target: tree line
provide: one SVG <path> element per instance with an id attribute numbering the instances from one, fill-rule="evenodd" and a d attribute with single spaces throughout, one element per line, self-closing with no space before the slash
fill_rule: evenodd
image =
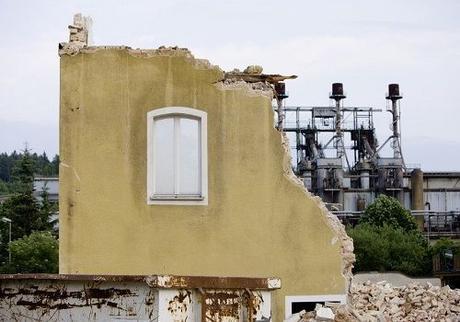
<path id="1" fill-rule="evenodd" d="M 13 172 L 23 158 L 25 153 L 27 153 L 27 157 L 31 163 L 32 171 L 34 176 L 57 176 L 59 173 L 59 156 L 56 155 L 50 160 L 45 151 L 42 154 L 32 153 L 26 147 L 26 151 L 22 152 L 13 151 L 13 152 L 9 154 L 4 152 L 0 154 L 0 195 L 10 194 L 15 192 L 19 189 L 17 185 L 17 181 L 13 180 Z"/>
<path id="2" fill-rule="evenodd" d="M 56 273 L 58 269 L 58 248 L 57 231 L 54 230 L 55 224 L 52 220 L 52 215 L 57 212 L 57 205 L 50 202 L 46 188 L 40 192 L 40 198 L 34 197 L 34 175 L 56 175 L 59 160 L 57 156 L 50 162 L 45 153 L 39 156 L 31 153 L 27 148 L 20 154 L 13 152 L 10 156 L 4 153 L 0 155 L 4 172 L 2 172 L 2 182 L 6 183 L 8 190 L 8 195 L 0 204 L 0 273 Z M 57 162 L 57 166 L 52 164 Z"/>

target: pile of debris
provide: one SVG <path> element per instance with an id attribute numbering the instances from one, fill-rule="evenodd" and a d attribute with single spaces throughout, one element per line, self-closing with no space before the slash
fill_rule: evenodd
<path id="1" fill-rule="evenodd" d="M 305 311 L 295 314 L 285 322 L 326 321 L 364 321 L 368 322 L 401 321 L 460 321 L 460 289 L 452 289 L 448 286 L 441 287 L 437 286 L 433 286 L 429 283 L 423 284 L 411 284 L 401 287 L 393 287 L 388 283 L 384 281 L 375 284 L 368 282 L 361 284 L 353 284 L 351 292 L 351 303 L 348 305 L 343 305 L 331 303 L 326 303 L 325 306 L 317 305 L 315 311 L 309 312 Z"/>

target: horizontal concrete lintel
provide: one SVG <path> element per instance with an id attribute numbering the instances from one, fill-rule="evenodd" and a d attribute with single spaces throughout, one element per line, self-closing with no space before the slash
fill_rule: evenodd
<path id="1" fill-rule="evenodd" d="M 143 282 L 154 288 L 192 288 L 215 289 L 239 289 L 268 290 L 278 289 L 282 286 L 279 278 L 234 277 L 195 276 L 159 275 L 96 275 L 74 274 L 0 274 L 0 280 L 55 280 L 59 281 L 108 282 Z"/>

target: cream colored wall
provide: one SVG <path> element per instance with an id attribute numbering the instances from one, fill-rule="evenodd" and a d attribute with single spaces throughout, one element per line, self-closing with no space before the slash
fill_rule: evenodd
<path id="1" fill-rule="evenodd" d="M 229 88 L 217 83 L 224 76 L 219 69 L 194 60 L 186 54 L 174 51 L 148 55 L 133 54 L 127 49 L 99 49 L 61 58 L 60 171 L 60 272 L 90 274 L 169 274 L 258 277 L 276 276 L 282 279 L 282 289 L 274 292 L 275 321 L 283 320 L 284 295 L 344 294 L 346 282 L 343 276 L 340 245 L 316 201 L 290 179 L 283 169 L 287 158 L 280 133 L 274 129 L 271 101 L 268 97 L 237 86 Z M 167 106 L 187 106 L 208 112 L 209 206 L 170 206 L 146 205 L 146 116 L 148 111 Z"/>

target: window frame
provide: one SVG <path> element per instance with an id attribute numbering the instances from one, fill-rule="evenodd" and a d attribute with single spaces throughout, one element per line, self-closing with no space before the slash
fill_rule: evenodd
<path id="1" fill-rule="evenodd" d="M 147 113 L 147 197 L 146 195 L 148 205 L 208 205 L 208 175 L 207 152 L 207 113 L 197 109 L 186 107 L 174 106 L 172 107 L 166 107 L 152 110 Z M 199 123 L 200 135 L 200 155 L 201 167 L 200 171 L 201 187 L 201 197 L 189 196 L 182 196 L 158 198 L 153 198 L 155 187 L 155 180 L 154 135 L 154 125 L 155 119 L 169 117 L 181 117 L 188 118 L 197 119 Z"/>

